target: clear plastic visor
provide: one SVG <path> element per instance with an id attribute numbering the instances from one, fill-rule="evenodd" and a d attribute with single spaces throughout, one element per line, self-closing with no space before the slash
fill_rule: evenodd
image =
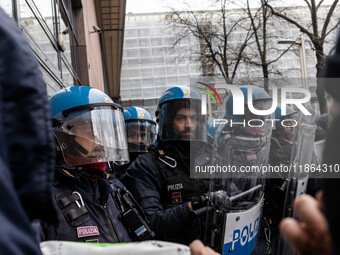
<path id="1" fill-rule="evenodd" d="M 206 116 L 201 114 L 202 111 L 201 106 L 201 102 L 196 100 L 175 100 L 163 104 L 161 107 L 161 117 L 159 123 L 159 136 L 162 141 L 172 140 L 201 141 L 206 141 L 207 134 L 206 121 Z"/>
<path id="2" fill-rule="evenodd" d="M 154 144 L 155 140 L 156 132 L 156 127 L 155 123 L 143 120 L 132 120 L 130 121 L 126 121 L 125 123 L 126 127 L 127 139 L 130 153 L 131 152 L 146 152 L 149 145 Z"/>
<path id="3" fill-rule="evenodd" d="M 115 109 L 111 107 L 100 106 L 93 109 L 94 110 L 85 109 L 69 113 L 60 126 L 54 128 L 53 130 L 61 148 L 65 161 L 73 165 L 80 165 L 101 162 L 115 161 L 116 162 L 129 162 L 126 136 L 125 134 L 123 113 L 121 109 Z M 64 117 L 61 113 L 59 120 Z M 54 117 L 58 119 L 58 115 Z"/>
<path id="4" fill-rule="evenodd" d="M 268 98 L 266 99 L 257 99 L 252 101 L 253 107 L 257 110 L 268 110 L 271 108 L 272 104 L 272 99 Z M 253 113 L 250 111 L 248 106 L 246 107 L 245 108 L 245 116 L 244 116 L 246 121 L 258 119 L 263 120 L 272 118 L 271 117 L 271 115 L 257 115 Z"/>

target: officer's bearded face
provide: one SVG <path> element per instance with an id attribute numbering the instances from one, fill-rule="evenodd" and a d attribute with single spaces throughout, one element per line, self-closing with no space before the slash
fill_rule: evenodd
<path id="1" fill-rule="evenodd" d="M 176 114 L 173 123 L 173 128 L 174 130 L 177 134 L 179 139 L 187 139 L 194 138 L 196 133 L 198 116 L 196 110 L 195 110 L 191 108 L 181 108 Z"/>
<path id="2" fill-rule="evenodd" d="M 285 124 L 287 126 L 293 126 L 291 127 L 282 127 L 281 136 L 286 140 L 291 141 L 293 139 L 294 133 L 294 122 L 290 121 L 286 121 Z"/>

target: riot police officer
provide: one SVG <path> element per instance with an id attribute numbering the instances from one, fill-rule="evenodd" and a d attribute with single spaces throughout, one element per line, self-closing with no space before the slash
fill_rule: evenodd
<path id="1" fill-rule="evenodd" d="M 226 103 L 225 121 L 219 121 L 221 122 L 214 134 L 220 136 L 215 140 L 214 157 L 214 162 L 221 166 L 230 166 L 232 170 L 222 174 L 219 180 L 214 180 L 213 190 L 222 190 L 227 196 L 226 203 L 214 211 L 217 216 L 223 212 L 224 218 L 220 224 L 227 224 L 218 231 L 212 232 L 211 236 L 220 234 L 220 247 L 223 247 L 223 253 L 232 251 L 238 254 L 252 254 L 255 248 L 258 235 L 258 229 L 262 206 L 262 202 L 265 180 L 265 176 L 261 171 L 261 167 L 267 166 L 268 161 L 271 131 L 270 115 L 259 115 L 252 113 L 248 103 L 244 103 L 244 114 L 235 114 L 233 106 L 237 97 L 230 93 L 227 98 Z M 272 106 L 272 99 L 263 89 L 252 85 L 240 86 L 244 102 L 250 98 L 255 109 L 260 110 L 269 110 Z M 248 231 L 249 227 L 253 225 L 252 238 L 241 238 L 241 233 Z"/>
<path id="2" fill-rule="evenodd" d="M 279 247 L 279 231 L 278 229 L 279 223 L 283 217 L 285 195 L 288 184 L 288 179 L 283 177 L 281 178 L 271 178 L 266 180 L 266 184 L 264 198 L 264 204 L 263 211 L 260 234 L 259 243 L 257 250 L 257 254 L 277 254 Z M 276 123 L 275 128 L 272 133 L 269 160 L 269 164 L 273 166 L 278 166 L 281 164 L 289 165 L 290 163 L 292 151 L 294 132 L 295 121 L 297 120 L 297 112 L 292 110 L 290 107 L 286 106 L 286 115 L 282 115 L 281 107 L 278 106 L 275 111 L 275 115 Z"/>
<path id="3" fill-rule="evenodd" d="M 205 116 L 201 114 L 201 97 L 197 91 L 189 87 L 183 86 L 168 89 L 161 97 L 156 111 L 156 120 L 159 126 L 159 131 L 157 139 L 158 143 L 157 148 L 151 148 L 149 153 L 138 156 L 136 160 L 131 164 L 126 173 L 121 179 L 134 196 L 143 209 L 149 219 L 151 228 L 155 231 L 156 239 L 172 241 L 187 244 L 199 236 L 199 230 L 197 226 L 190 216 L 190 212 L 192 209 L 192 202 L 200 194 L 205 191 L 201 181 L 194 179 L 190 179 L 190 163 L 192 163 L 190 155 L 196 156 L 202 160 L 199 164 L 203 164 L 207 157 L 198 156 L 206 140 L 206 120 Z"/>
<path id="4" fill-rule="evenodd" d="M 120 165 L 114 165 L 114 170 L 117 178 L 119 178 L 124 174 L 126 170 L 130 165 L 137 157 L 140 154 L 148 152 L 147 148 L 155 142 L 156 132 L 156 124 L 153 120 L 151 114 L 146 110 L 142 108 L 138 107 L 129 107 L 124 110 L 124 117 L 128 146 L 130 162 L 128 164 Z"/>
<path id="5" fill-rule="evenodd" d="M 124 131 L 123 111 L 120 105 L 116 104 L 104 93 L 94 88 L 82 86 L 75 86 L 60 90 L 50 98 L 53 132 L 57 141 L 57 159 L 55 169 L 55 179 L 52 191 L 54 199 L 53 203 L 58 216 L 58 226 L 48 225 L 42 222 L 42 227 L 46 240 L 59 240 L 89 242 L 105 242 L 114 243 L 148 239 L 152 237 L 152 233 L 143 218 L 143 213 L 139 208 L 130 194 L 119 181 L 106 172 L 106 162 L 111 161 L 128 162 L 128 154 L 126 138 Z"/>
<path id="6" fill-rule="evenodd" d="M 281 107 L 277 107 L 275 111 L 275 119 L 280 120 L 276 122 L 275 129 L 272 134 L 272 143 L 279 143 L 281 147 L 281 157 L 274 159 L 275 155 L 271 155 L 273 156 L 270 163 L 273 164 L 281 163 L 280 160 L 288 164 L 290 163 L 292 140 L 294 136 L 294 129 L 295 123 L 294 123 L 297 119 L 297 112 L 292 110 L 289 106 L 286 106 L 286 115 L 282 115 L 281 111 Z"/>

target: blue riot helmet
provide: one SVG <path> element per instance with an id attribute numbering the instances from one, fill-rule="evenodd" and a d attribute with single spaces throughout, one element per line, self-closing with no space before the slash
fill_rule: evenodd
<path id="1" fill-rule="evenodd" d="M 267 110 L 271 108 L 272 104 L 272 99 L 265 90 L 259 87 L 251 85 L 245 85 L 247 86 L 243 86 L 239 87 L 243 94 L 244 98 L 244 105 L 245 103 L 244 111 L 245 109 L 244 115 L 237 115 L 233 113 L 233 105 L 234 97 L 232 93 L 230 93 L 228 97 L 227 96 L 225 118 L 235 120 L 233 121 L 243 122 L 244 119 L 251 119 L 261 117 L 259 118 L 263 119 L 263 117 L 251 113 L 248 107 L 248 93 L 251 89 L 252 95 L 252 102 L 255 109 L 260 110 Z M 266 116 L 264 117 L 268 117 L 270 116 Z"/>
<path id="2" fill-rule="evenodd" d="M 259 87 L 251 85 L 248 85 L 239 87 L 243 94 L 244 106 L 244 115 L 237 115 L 233 113 L 234 95 L 230 93 L 226 101 L 226 109 L 225 118 L 231 123 L 244 123 L 245 129 L 250 132 L 262 132 L 261 129 L 268 127 L 268 120 L 271 119 L 271 115 L 257 115 L 251 112 L 248 106 L 248 93 L 251 92 L 252 94 L 252 103 L 253 107 L 257 110 L 269 110 L 272 106 L 272 99 L 265 90 Z"/>
<path id="3" fill-rule="evenodd" d="M 219 142 L 221 138 L 221 131 L 226 123 L 224 120 L 215 119 L 212 117 L 208 117 L 207 120 L 207 139 L 208 143 L 214 143 L 214 142 L 216 139 L 218 143 Z"/>
<path id="4" fill-rule="evenodd" d="M 97 89 L 84 86 L 75 86 L 63 89 L 52 95 L 49 101 L 51 110 L 53 131 L 64 159 L 68 163 L 72 165 L 80 165 L 111 161 L 122 162 L 129 162 L 127 142 L 125 133 L 123 111 L 120 105 L 113 102 L 109 96 Z"/>
<path id="5" fill-rule="evenodd" d="M 206 116 L 202 114 L 201 96 L 196 90 L 187 86 L 179 86 L 177 87 L 172 87 L 164 92 L 159 101 L 156 112 L 156 121 L 159 125 L 158 142 L 163 141 L 206 141 Z"/>
<path id="6" fill-rule="evenodd" d="M 281 108 L 282 107 L 278 106 L 275 111 L 275 119 L 281 119 L 279 120 L 288 119 L 296 119 L 297 117 L 297 112 L 292 110 L 289 106 L 286 106 L 286 114 L 284 115 L 283 116 Z"/>
<path id="7" fill-rule="evenodd" d="M 275 115 L 276 123 L 275 128 L 276 126 L 276 131 L 283 139 L 287 141 L 291 141 L 293 139 L 294 135 L 294 127 L 297 123 L 296 121 L 298 116 L 297 112 L 293 110 L 288 106 L 286 106 L 286 114 L 282 116 L 282 110 L 280 106 L 278 106 L 275 111 Z"/>
<path id="8" fill-rule="evenodd" d="M 146 110 L 142 108 L 138 107 L 131 107 L 124 110 L 124 118 L 126 130 L 128 144 L 129 152 L 148 152 L 147 147 L 155 142 L 156 130 L 156 124 L 153 120 L 151 114 Z"/>

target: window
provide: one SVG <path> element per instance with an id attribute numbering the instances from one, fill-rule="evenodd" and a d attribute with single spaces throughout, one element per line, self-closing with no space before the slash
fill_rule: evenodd
<path id="1" fill-rule="evenodd" d="M 129 67 L 138 66 L 139 64 L 139 60 L 136 58 L 132 59 L 128 59 L 128 65 Z"/>
<path id="2" fill-rule="evenodd" d="M 138 57 L 138 50 L 136 49 L 127 49 L 126 52 L 126 56 L 129 58 L 133 58 Z"/>
<path id="3" fill-rule="evenodd" d="M 165 75 L 165 68 L 163 67 L 154 67 L 154 72 L 155 76 L 158 76 Z"/>
<path id="4" fill-rule="evenodd" d="M 166 83 L 166 81 L 165 77 L 158 77 L 154 78 L 154 83 L 156 87 L 165 87 Z"/>
<path id="5" fill-rule="evenodd" d="M 153 60 L 152 61 L 154 65 L 163 65 L 164 63 L 164 58 L 162 57 L 153 57 Z"/>
<path id="6" fill-rule="evenodd" d="M 141 84 L 140 79 L 130 79 L 130 87 L 131 89 L 140 88 L 141 86 Z"/>
<path id="7" fill-rule="evenodd" d="M 152 76 L 153 75 L 153 71 L 152 68 L 142 68 L 141 71 L 143 77 Z"/>
<path id="8" fill-rule="evenodd" d="M 163 54 L 163 49 L 161 48 L 153 48 L 152 51 L 152 55 L 155 56 L 163 56 L 164 52 Z"/>
<path id="9" fill-rule="evenodd" d="M 141 59 L 142 57 L 146 57 L 151 58 L 151 49 L 147 48 L 143 48 L 139 50 L 140 54 Z"/>
<path id="10" fill-rule="evenodd" d="M 152 60 L 149 56 L 149 58 L 141 58 L 140 61 L 141 61 L 141 65 L 146 66 L 152 65 Z"/>
<path id="11" fill-rule="evenodd" d="M 136 77 L 140 77 L 140 69 L 139 69 L 133 68 L 135 69 L 129 69 L 128 73 L 129 71 L 129 77 L 131 78 Z"/>
<path id="12" fill-rule="evenodd" d="M 172 76 L 174 77 L 167 77 L 167 85 L 178 85 L 178 81 L 179 83 L 178 78 L 177 76 Z"/>
<path id="13" fill-rule="evenodd" d="M 161 46 L 162 44 L 162 38 L 152 38 L 151 41 L 151 45 L 154 46 Z"/>
<path id="14" fill-rule="evenodd" d="M 125 29 L 124 34 L 125 38 L 137 37 L 137 30 L 133 28 L 134 29 Z"/>
<path id="15" fill-rule="evenodd" d="M 147 37 L 147 39 L 139 39 L 139 46 L 141 47 L 145 47 L 150 46 L 150 41 Z"/>
<path id="16" fill-rule="evenodd" d="M 141 37 L 145 37 L 149 36 L 149 32 L 148 28 L 143 28 L 145 29 L 138 29 L 138 36 Z"/>
<path id="17" fill-rule="evenodd" d="M 138 47 L 137 40 L 135 39 L 126 39 L 125 42 L 125 47 L 127 48 Z"/>
<path id="18" fill-rule="evenodd" d="M 166 70 L 167 75 L 177 75 L 177 67 L 175 66 L 168 66 L 167 65 Z"/>
<path id="19" fill-rule="evenodd" d="M 142 85 L 143 87 L 147 86 L 151 87 L 149 86 L 153 86 L 154 83 L 153 78 L 146 78 L 142 79 Z"/>

